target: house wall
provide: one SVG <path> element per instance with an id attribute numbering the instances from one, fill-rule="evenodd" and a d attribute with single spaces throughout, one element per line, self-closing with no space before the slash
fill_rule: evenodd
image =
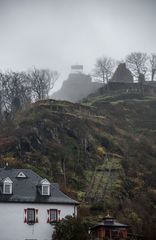
<path id="1" fill-rule="evenodd" d="M 51 240 L 52 238 L 52 233 L 54 229 L 54 225 L 47 223 L 48 213 L 47 214 L 47 209 L 56 209 L 61 210 L 60 213 L 60 219 L 64 218 L 67 215 L 73 215 L 76 209 L 75 209 L 74 205 L 44 204 L 17 203 L 0 203 L 0 239 L 3 240 Z M 29 225 L 26 223 L 24 223 L 25 214 L 24 213 L 24 209 L 28 209 L 26 208 L 33 208 L 38 209 L 38 222 L 33 225 Z"/>

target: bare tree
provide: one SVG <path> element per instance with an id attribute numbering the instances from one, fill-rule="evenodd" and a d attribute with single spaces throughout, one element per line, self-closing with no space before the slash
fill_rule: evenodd
<path id="1" fill-rule="evenodd" d="M 107 84 L 111 78 L 112 77 L 115 66 L 115 60 L 111 59 L 113 58 L 106 57 L 101 58 L 97 59 L 94 71 L 94 76 L 98 78 L 102 82 Z"/>
<path id="2" fill-rule="evenodd" d="M 0 121 L 2 119 L 3 105 L 3 86 L 2 88 L 3 82 L 3 75 L 4 74 L 0 73 Z"/>
<path id="3" fill-rule="evenodd" d="M 11 72 L 1 73 L 0 74 L 0 88 L 1 98 L 0 96 L 1 104 L 1 112 L 9 114 L 12 113 L 12 114 L 18 110 L 24 107 L 27 103 L 31 101 L 31 90 L 29 85 L 27 81 L 27 76 L 25 72 L 13 72 L 9 71 Z"/>
<path id="4" fill-rule="evenodd" d="M 48 98 L 49 93 L 52 88 L 53 88 L 55 83 L 57 80 L 59 76 L 58 72 L 56 71 L 51 71 L 47 69 L 39 69 L 33 68 L 35 69 L 31 70 L 28 76 L 31 82 L 31 86 L 33 93 L 34 96 L 33 96 L 35 100 L 40 100 Z"/>
<path id="5" fill-rule="evenodd" d="M 154 54 L 151 54 L 149 58 L 150 66 L 151 80 L 152 81 L 154 81 L 156 74 L 156 54 L 152 53 Z"/>
<path id="6" fill-rule="evenodd" d="M 137 52 L 133 52 L 127 56 L 126 59 L 126 64 L 131 71 L 135 78 L 138 80 L 138 78 L 140 74 L 144 74 L 145 75 L 147 71 L 148 67 L 147 66 L 148 57 L 146 53 Z"/>
<path id="7" fill-rule="evenodd" d="M 34 70 L 28 73 L 29 72 L 17 72 L 9 71 L 4 73 L 0 72 L 0 118 L 1 122 L 6 120 L 10 120 L 14 119 L 15 114 L 18 110 L 23 109 L 29 105 L 33 100 L 40 99 L 44 99 L 48 96 L 49 92 L 53 87 L 58 77 L 58 73 L 56 71 L 42 70 L 34 69 Z"/>

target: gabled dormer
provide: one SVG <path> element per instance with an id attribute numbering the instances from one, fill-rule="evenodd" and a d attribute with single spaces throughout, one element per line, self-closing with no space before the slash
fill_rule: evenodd
<path id="1" fill-rule="evenodd" d="M 12 186 L 13 184 L 12 180 L 8 177 L 4 179 L 3 180 L 3 194 L 12 194 L 13 187 Z"/>
<path id="2" fill-rule="evenodd" d="M 49 196 L 50 194 L 50 182 L 46 179 L 44 179 L 40 181 L 41 191 L 41 195 L 45 196 Z"/>

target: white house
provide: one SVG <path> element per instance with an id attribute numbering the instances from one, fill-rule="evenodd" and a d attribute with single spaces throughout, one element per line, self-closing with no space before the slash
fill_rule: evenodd
<path id="1" fill-rule="evenodd" d="M 5 168 L 0 168 L 0 240 L 52 240 L 52 234 L 56 222 L 59 221 L 67 215 L 77 215 L 77 208 L 78 202 L 65 195 L 64 193 L 60 191 L 58 185 L 53 183 L 52 184 L 46 179 L 42 178 L 30 169 L 11 169 L 7 167 Z"/>

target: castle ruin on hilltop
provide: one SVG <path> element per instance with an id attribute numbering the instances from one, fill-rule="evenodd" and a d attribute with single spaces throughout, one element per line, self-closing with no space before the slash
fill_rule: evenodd
<path id="1" fill-rule="evenodd" d="M 125 63 L 120 63 L 115 71 L 113 76 L 110 80 L 108 84 L 102 89 L 103 93 L 110 92 L 113 94 L 118 92 L 121 93 L 135 93 L 143 95 L 156 95 L 156 82 L 154 81 L 146 81 L 145 78 L 144 74 L 140 73 L 140 74 L 138 78 L 138 82 L 134 82 L 134 79 L 132 74 L 130 70 L 127 68 Z"/>

